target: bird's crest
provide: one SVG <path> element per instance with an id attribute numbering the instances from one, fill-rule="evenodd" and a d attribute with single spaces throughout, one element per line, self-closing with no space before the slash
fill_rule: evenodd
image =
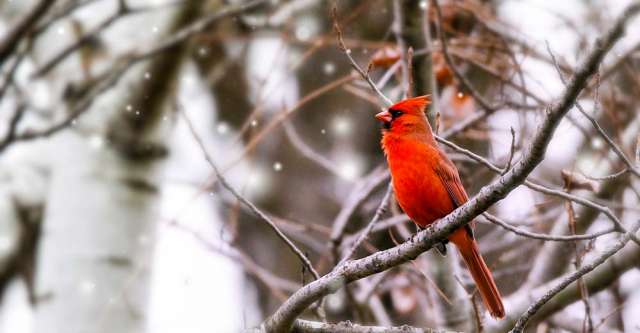
<path id="1" fill-rule="evenodd" d="M 390 107 L 389 109 L 394 110 L 400 110 L 408 112 L 424 112 L 427 105 L 429 105 L 431 101 L 430 99 L 430 95 L 425 95 L 406 99 L 399 102 Z"/>

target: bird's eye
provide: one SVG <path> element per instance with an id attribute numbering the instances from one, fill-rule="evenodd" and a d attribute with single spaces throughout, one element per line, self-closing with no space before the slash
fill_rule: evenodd
<path id="1" fill-rule="evenodd" d="M 390 113 L 393 119 L 394 119 L 402 115 L 403 113 L 402 111 L 396 110 L 389 110 Z"/>

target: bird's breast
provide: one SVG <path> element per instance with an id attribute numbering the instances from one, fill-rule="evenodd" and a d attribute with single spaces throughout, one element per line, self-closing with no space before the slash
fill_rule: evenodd
<path id="1" fill-rule="evenodd" d="M 407 215 L 418 225 L 425 227 L 442 217 L 446 215 L 454 209 L 452 201 L 441 180 L 435 170 L 439 156 L 436 149 L 426 145 L 405 143 L 398 146 L 392 144 L 385 147 L 389 166 L 391 172 L 395 195 L 400 206 Z"/>

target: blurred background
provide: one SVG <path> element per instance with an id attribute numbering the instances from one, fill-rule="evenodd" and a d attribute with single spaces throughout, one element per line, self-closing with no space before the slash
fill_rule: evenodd
<path id="1" fill-rule="evenodd" d="M 314 278 L 287 246 L 240 198 L 251 201 L 306 254 L 320 275 L 330 272 L 375 214 L 390 181 L 374 115 L 380 108 L 375 95 L 353 70 L 344 52 L 353 57 L 393 102 L 412 95 L 432 94 L 428 118 L 438 133 L 504 169 L 520 158 L 547 106 L 557 101 L 577 64 L 630 1 L 439 0 L 439 15 L 432 1 L 337 1 L 336 18 L 332 18 L 333 1 L 45 0 L 3 0 L 0 11 L 0 332 L 236 332 L 260 325 L 287 297 Z M 529 179 L 554 190 L 573 193 L 609 208 L 626 226 L 638 219 L 639 183 L 588 119 L 593 117 L 630 160 L 638 163 L 640 86 L 640 21 L 634 20 L 578 100 L 586 115 L 574 107 L 560 124 L 544 160 Z M 486 316 L 469 275 L 452 248 L 446 257 L 429 252 L 410 263 L 354 283 L 324 299 L 327 320 L 386 326 L 408 325 L 466 331 L 504 331 L 510 329 Z M 630 244 L 613 257 L 614 265 L 588 276 L 578 292 L 567 292 L 529 326 L 532 332 L 640 332 L 640 248 Z M 482 252 L 496 278 L 510 313 L 527 305 L 529 293 L 577 267 L 617 239 L 616 233 L 578 242 L 553 242 L 524 238 L 478 217 L 476 232 Z M 521 185 L 489 212 L 524 230 L 550 234 L 591 233 L 611 228 L 611 221 L 595 210 Z M 392 199 L 391 206 L 356 253 L 359 258 L 404 241 L 416 230 Z M 470 197 L 500 176 L 459 151 L 445 149 L 457 166 Z M 347 50 L 341 51 L 333 26 L 335 20 L 341 28 Z M 239 196 L 227 191 L 211 166 L 215 165 Z M 318 311 L 307 311 L 305 318 L 319 321 Z"/>

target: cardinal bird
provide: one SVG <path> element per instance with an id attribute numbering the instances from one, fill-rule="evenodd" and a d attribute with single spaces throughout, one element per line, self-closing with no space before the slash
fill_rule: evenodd
<path id="1" fill-rule="evenodd" d="M 425 108 L 430 102 L 428 95 L 404 100 L 377 114 L 376 118 L 383 123 L 382 147 L 386 155 L 392 178 L 393 186 L 398 203 L 405 213 L 420 227 L 424 228 L 453 211 L 454 209 L 468 201 L 468 197 L 462 184 L 456 167 L 438 146 L 424 112 Z M 485 305 L 493 318 L 503 318 L 505 314 L 500 294 L 490 272 L 479 251 L 478 245 L 474 238 L 472 228 L 469 224 L 455 231 L 447 237 L 458 249 L 470 271 Z"/>

